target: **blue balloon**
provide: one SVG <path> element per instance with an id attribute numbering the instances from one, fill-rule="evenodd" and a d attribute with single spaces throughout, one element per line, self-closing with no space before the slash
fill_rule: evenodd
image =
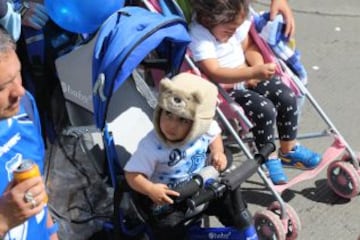
<path id="1" fill-rule="evenodd" d="M 71 32 L 80 33 L 91 33 L 95 32 L 110 15 L 118 10 L 124 6 L 124 0 L 45 0 L 45 5 L 47 12 L 52 20 L 58 25 L 64 29 Z"/>

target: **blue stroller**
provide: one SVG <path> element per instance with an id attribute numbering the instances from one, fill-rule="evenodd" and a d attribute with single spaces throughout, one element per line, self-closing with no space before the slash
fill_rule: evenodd
<path id="1" fill-rule="evenodd" d="M 102 132 L 111 184 L 115 190 L 114 205 L 115 214 L 113 223 L 109 223 L 107 227 L 114 230 L 114 238 L 136 238 L 140 232 L 145 231 L 146 224 L 138 218 L 138 214 L 124 187 L 125 180 L 122 173 L 122 167 L 140 139 L 151 129 L 151 113 L 156 103 L 156 98 L 141 76 L 144 74 L 138 66 L 142 63 L 152 67 L 159 68 L 171 76 L 177 73 L 183 60 L 187 45 L 190 41 L 185 27 L 186 23 L 180 18 L 173 15 L 167 16 L 151 13 L 143 8 L 135 7 L 125 7 L 112 15 L 103 25 L 98 34 L 93 57 L 93 88 L 93 106 L 96 125 Z M 158 54 L 157 60 L 147 61 L 144 58 L 154 51 Z M 108 110 L 112 107 L 116 107 L 119 114 L 112 115 Z M 119 151 L 117 144 L 122 145 Z M 141 96 L 136 98 L 134 95 Z"/>
<path id="2" fill-rule="evenodd" d="M 96 126 L 103 131 L 106 151 L 109 163 L 109 167 L 120 166 L 120 161 L 117 157 L 113 138 L 110 133 L 107 122 L 108 112 L 110 101 L 113 95 L 128 79 L 136 68 L 150 52 L 156 49 L 162 57 L 159 62 L 166 62 L 163 68 L 171 74 L 176 73 L 180 67 L 189 39 L 182 19 L 174 16 L 166 17 L 156 14 L 149 14 L 149 12 L 141 8 L 133 7 L 126 7 L 111 16 L 104 24 L 100 30 L 94 50 L 93 63 L 93 103 Z M 115 173 L 115 169 L 109 169 L 112 184 L 115 188 L 117 184 Z M 128 34 L 123 32 L 128 30 Z M 152 63 L 155 65 L 159 63 Z"/>
<path id="3" fill-rule="evenodd" d="M 148 226 L 138 216 L 136 208 L 129 195 L 124 182 L 122 168 L 142 137 L 152 128 L 151 114 L 157 99 L 144 78 L 147 68 L 159 69 L 170 77 L 178 72 L 182 63 L 188 44 L 190 40 L 186 30 L 186 23 L 183 18 L 167 12 L 163 15 L 151 12 L 139 7 L 125 7 L 110 16 L 97 33 L 94 40 L 70 53 L 57 61 L 57 67 L 62 73 L 62 89 L 68 100 L 77 104 L 81 108 L 68 103 L 68 109 L 72 125 L 92 125 L 95 117 L 96 131 L 101 131 L 101 140 L 106 156 L 107 171 L 111 185 L 115 191 L 114 201 L 115 215 L 112 222 L 108 222 L 105 226 L 117 237 L 124 239 L 138 236 L 139 232 L 146 231 Z M 211 236 L 233 236 L 228 239 L 242 239 L 239 232 L 231 228 L 200 228 L 197 221 L 195 227 L 191 229 L 192 239 L 207 239 Z M 240 165 L 249 171 L 245 174 L 235 174 L 237 180 L 220 179 L 222 190 L 233 187 L 222 183 L 229 182 L 236 185 L 241 183 L 257 170 L 257 161 L 246 161 L 247 167 Z M 76 64 L 81 68 L 90 65 L 89 59 L 93 60 L 92 72 L 71 73 L 67 70 Z M 220 119 L 227 127 L 232 127 L 220 110 L 216 110 Z M 92 86 L 83 87 L 88 83 L 78 79 L 92 78 Z M 75 127 L 77 131 L 82 129 L 86 131 L 90 129 L 86 126 L 84 128 Z M 75 91 L 76 84 L 84 88 Z M 82 74 L 77 77 L 70 77 L 70 75 Z M 93 53 L 91 57 L 88 52 Z"/>
<path id="4" fill-rule="evenodd" d="M 114 238 L 127 239 L 137 239 L 142 232 L 147 232 L 151 239 L 151 232 L 131 198 L 131 193 L 126 185 L 123 176 L 122 168 L 135 146 L 129 146 L 129 142 L 136 143 L 141 136 L 134 136 L 139 134 L 144 136 L 150 128 L 149 123 L 151 108 L 155 106 L 156 99 L 152 91 L 142 77 L 147 73 L 142 72 L 141 64 L 150 68 L 161 69 L 169 78 L 178 72 L 183 61 L 189 39 L 186 29 L 186 23 L 182 18 L 175 15 L 164 15 L 153 13 L 138 7 L 125 7 L 112 15 L 103 25 L 98 34 L 94 49 L 92 79 L 93 105 L 96 127 L 102 131 L 104 146 L 111 183 L 115 190 L 114 203 L 114 220 L 105 226 L 113 232 Z M 259 163 L 274 149 L 271 145 L 260 153 L 257 161 L 248 161 L 245 165 L 218 181 L 217 187 L 221 192 L 238 186 L 257 170 Z M 201 228 L 197 218 L 189 223 L 191 239 L 208 239 L 212 236 L 232 236 L 227 239 L 243 239 L 240 232 L 231 228 Z M 216 191 L 210 191 L 207 198 L 199 199 L 193 199 L 192 204 L 197 206 L 223 193 Z M 141 95 L 140 99 L 134 100 L 132 91 L 136 87 L 137 94 Z M 120 115 L 110 114 L 110 109 L 116 107 Z M 147 58 L 148 55 L 153 55 L 155 51 L 156 58 Z M 134 110 L 135 105 L 142 109 Z M 119 132 L 128 132 L 121 136 Z"/>
<path id="5" fill-rule="evenodd" d="M 107 20 L 88 42 L 76 47 L 70 52 L 56 59 L 56 66 L 65 100 L 66 110 L 69 117 L 70 126 L 63 130 L 62 135 L 67 136 L 85 136 L 85 141 L 89 141 L 89 146 L 81 146 L 88 156 L 87 164 L 95 163 L 100 170 L 100 174 L 116 193 L 121 191 L 123 179 L 121 179 L 122 167 L 134 150 L 139 141 L 152 127 L 152 113 L 156 103 L 154 95 L 148 86 L 140 76 L 144 74 L 139 66 L 144 64 L 161 69 L 170 75 L 176 74 L 182 61 L 189 39 L 185 26 L 185 22 L 180 18 L 175 16 L 164 16 L 157 14 L 153 14 L 143 8 L 135 7 L 125 7 L 111 15 Z M 157 60 L 149 61 L 144 58 L 154 51 L 158 55 Z M 106 224 L 106 229 L 113 229 L 115 220 Z M 82 220 L 80 216 L 74 214 L 68 218 Z M 82 71 L 68 71 L 75 67 Z M 61 204 L 53 205 L 59 209 Z M 115 198 L 116 208 L 119 202 Z M 103 162 L 107 169 L 103 170 Z M 71 184 L 69 191 L 75 184 Z M 69 230 L 64 233 L 70 235 Z M 92 85 L 90 80 L 93 76 Z M 71 213 L 68 210 L 65 214 Z M 118 215 L 113 219 L 118 219 Z"/>
<path id="6" fill-rule="evenodd" d="M 122 178 L 122 166 L 136 146 L 139 139 L 151 129 L 151 112 L 156 100 L 153 93 L 142 77 L 146 75 L 146 71 L 140 65 L 145 65 L 155 68 L 159 68 L 170 76 L 175 74 L 179 70 L 189 40 L 186 30 L 186 24 L 181 18 L 171 15 L 164 16 L 159 14 L 151 14 L 144 9 L 129 7 L 123 9 L 112 15 L 103 25 L 97 35 L 97 39 L 87 47 L 90 53 L 94 49 L 92 76 L 93 80 L 92 85 L 89 89 L 89 96 L 84 97 L 78 92 L 71 92 L 69 85 L 63 85 L 63 89 L 68 89 L 76 98 L 83 100 L 80 105 L 87 108 L 91 119 L 87 122 L 92 123 L 92 117 L 95 116 L 96 126 L 102 133 L 111 185 L 119 192 L 123 192 Z M 331 175 L 336 188 L 349 190 L 336 184 L 337 169 L 344 169 L 339 175 L 350 175 L 350 183 L 356 183 L 354 188 L 350 188 L 350 192 L 344 192 L 345 196 L 352 196 L 358 194 L 358 181 L 353 181 L 352 177 L 356 180 L 359 177 L 340 163 L 336 161 L 327 174 Z M 132 229 L 121 229 L 125 236 L 133 236 L 142 231 L 146 230 L 146 225 L 139 219 L 126 220 L 125 225 L 136 226 Z M 125 214 L 117 209 L 127 209 L 132 204 L 130 199 L 121 201 L 119 196 L 114 198 L 115 214 Z M 270 219 L 269 225 L 282 225 L 278 218 L 266 215 L 264 219 Z M 114 225 L 120 225 L 122 216 L 116 215 L 112 224 L 107 225 L 110 229 L 114 229 Z M 153 54 L 153 50 L 161 58 L 146 60 L 146 56 Z M 344 147 L 335 151 L 340 154 Z M 282 208 L 279 206 L 271 206 L 275 209 Z M 84 120 L 84 114 L 79 117 Z M 139 16 L 134 19 L 130 16 Z M 75 64 L 83 64 L 81 61 Z M 307 89 L 301 90 L 306 93 Z M 127 197 L 122 195 L 123 200 Z M 117 237 L 121 237 L 120 233 Z"/>

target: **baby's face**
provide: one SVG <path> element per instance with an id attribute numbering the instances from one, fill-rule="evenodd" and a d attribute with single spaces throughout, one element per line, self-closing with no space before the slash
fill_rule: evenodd
<path id="1" fill-rule="evenodd" d="M 244 13 L 240 13 L 234 20 L 234 21 L 226 23 L 222 23 L 217 25 L 211 29 L 210 28 L 210 32 L 214 35 L 217 40 L 218 41 L 222 43 L 226 43 L 234 34 L 235 33 L 237 28 L 244 22 L 246 18 L 246 14 Z"/>
<path id="2" fill-rule="evenodd" d="M 168 141 L 175 142 L 181 141 L 186 138 L 186 137 L 189 133 L 193 123 L 193 121 L 191 120 L 180 117 L 168 111 L 162 110 L 160 116 L 160 129 Z"/>

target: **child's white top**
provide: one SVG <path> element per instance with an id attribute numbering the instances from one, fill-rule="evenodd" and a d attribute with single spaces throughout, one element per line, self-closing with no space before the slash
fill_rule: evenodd
<path id="1" fill-rule="evenodd" d="M 223 67 L 233 68 L 241 66 L 245 63 L 245 59 L 244 52 L 242 48 L 241 44 L 247 36 L 250 28 L 251 22 L 250 20 L 245 20 L 243 24 L 238 27 L 234 35 L 225 43 L 218 42 L 211 32 L 203 26 L 194 20 L 190 25 L 190 30 L 191 42 L 189 46 L 192 53 L 192 56 L 195 61 L 199 61 L 212 58 L 216 58 L 218 61 L 220 66 Z"/>
<path id="2" fill-rule="evenodd" d="M 221 133 L 221 129 L 216 121 L 212 121 L 211 125 L 208 131 L 196 140 L 178 148 L 170 148 L 164 145 L 159 139 L 154 131 L 149 132 L 140 142 L 137 149 L 123 169 L 128 172 L 135 172 L 144 174 L 150 181 L 157 183 L 163 183 L 172 188 L 182 182 L 189 180 L 193 174 L 199 172 L 202 168 L 206 166 L 207 158 L 207 152 L 209 144 L 214 140 L 217 135 Z"/>

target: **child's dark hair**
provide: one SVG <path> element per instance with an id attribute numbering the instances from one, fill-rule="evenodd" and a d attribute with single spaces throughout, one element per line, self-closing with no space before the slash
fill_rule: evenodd
<path id="1" fill-rule="evenodd" d="M 196 15 L 196 20 L 201 24 L 207 28 L 210 29 L 219 24 L 233 22 L 239 13 L 243 12 L 247 15 L 249 11 L 249 0 L 191 0 L 193 11 Z"/>

